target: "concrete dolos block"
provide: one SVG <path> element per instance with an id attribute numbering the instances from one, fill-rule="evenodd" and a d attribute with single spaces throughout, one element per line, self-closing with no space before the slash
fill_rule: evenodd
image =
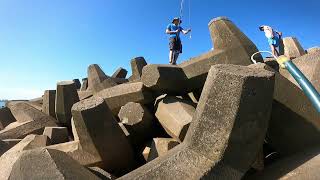
<path id="1" fill-rule="evenodd" d="M 182 142 L 186 134 L 190 124 L 192 120 L 192 117 L 195 111 L 195 108 L 193 103 L 173 96 L 168 96 L 164 98 L 160 100 L 160 101 L 157 105 L 156 113 L 155 114 L 157 118 L 162 126 L 170 136 L 180 142 Z"/>
<path id="2" fill-rule="evenodd" d="M 143 70 L 142 79 L 143 83 L 148 87 L 154 90 L 164 93 L 176 93 L 185 94 L 202 88 L 205 82 L 207 74 L 211 66 L 217 64 L 227 64 L 248 65 L 252 63 L 250 59 L 251 55 L 258 51 L 257 47 L 254 44 L 238 27 L 225 17 L 221 17 L 212 20 L 209 24 L 209 29 L 214 46 L 214 50 L 189 60 L 179 65 L 180 68 L 174 68 L 167 66 L 160 65 L 159 68 L 155 67 L 147 67 L 151 70 Z M 257 61 L 263 61 L 261 55 L 256 56 Z M 183 72 L 180 72 L 182 68 Z"/>
<path id="3" fill-rule="evenodd" d="M 56 117 L 60 124 L 69 128 L 70 130 L 71 126 L 71 117 L 72 117 L 71 113 L 71 109 L 73 105 L 79 101 L 79 97 L 77 91 L 75 83 L 72 81 L 63 81 L 58 83 L 57 82 L 56 99 L 56 103 L 55 107 L 56 113 Z"/>
<path id="4" fill-rule="evenodd" d="M 69 138 L 68 137 L 68 129 L 65 127 L 46 127 L 44 130 L 43 135 L 44 135 L 48 136 L 51 141 L 51 144 L 58 144 L 68 142 Z"/>
<path id="5" fill-rule="evenodd" d="M 103 72 L 101 68 L 97 64 L 93 64 L 88 67 L 88 90 L 90 90 L 94 93 L 96 93 L 104 89 L 112 87 L 117 85 L 117 83 L 115 82 Z"/>
<path id="6" fill-rule="evenodd" d="M 292 37 L 285 37 L 287 38 L 283 38 L 284 51 L 283 54 L 289 58 L 292 59 L 299 57 L 305 54 L 306 54 L 304 49 L 303 49 L 301 45 L 297 39 L 298 38 Z"/>
<path id="7" fill-rule="evenodd" d="M 311 103 L 301 90 L 296 86 L 280 74 L 276 72 L 275 77 L 275 84 L 271 117 L 269 124 L 267 140 L 270 145 L 279 153 L 283 155 L 286 155 L 300 152 L 305 150 L 306 148 L 315 146 L 320 143 L 320 123 L 319 119 L 320 117 L 318 113 Z M 252 65 L 248 67 L 266 69 L 270 70 L 272 68 L 261 63 L 262 64 Z"/>
<path id="8" fill-rule="evenodd" d="M 274 80 L 274 74 L 268 71 L 232 65 L 217 65 L 212 67 L 209 73 L 198 105 L 192 122 L 190 126 L 184 142 L 170 151 L 164 156 L 156 159 L 118 179 L 199 179 L 203 177 L 210 179 L 240 179 L 250 167 L 261 148 L 264 140 L 271 111 Z"/>
<path id="9" fill-rule="evenodd" d="M 56 90 L 46 90 L 43 97 L 42 112 L 43 112 L 48 115 L 52 117 L 56 118 L 55 106 Z"/>
<path id="10" fill-rule="evenodd" d="M 82 84 L 80 90 L 81 91 L 86 91 L 88 87 L 88 78 L 83 78 L 82 80 Z"/>
<path id="11" fill-rule="evenodd" d="M 97 95 L 94 96 L 103 98 L 115 116 L 117 116 L 120 109 L 123 106 L 129 102 L 134 102 L 143 104 L 147 104 L 151 102 L 153 102 L 154 99 L 152 93 L 140 82 L 136 82 L 138 83 L 133 83 L 123 84 L 110 88 L 104 90 L 96 94 Z"/>

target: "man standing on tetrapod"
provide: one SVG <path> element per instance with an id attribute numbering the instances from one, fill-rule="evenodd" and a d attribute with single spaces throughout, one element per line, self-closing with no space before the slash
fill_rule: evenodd
<path id="1" fill-rule="evenodd" d="M 166 34 L 169 34 L 170 39 L 169 40 L 169 49 L 170 47 L 169 60 L 170 64 L 175 65 L 176 65 L 176 63 L 180 53 L 182 53 L 182 45 L 180 37 L 180 32 L 184 33 L 182 34 L 187 34 L 192 31 L 190 30 L 192 29 L 185 30 L 179 25 L 182 23 L 181 19 L 176 17 L 176 18 L 173 19 L 172 23 L 168 25 L 166 30 Z"/>

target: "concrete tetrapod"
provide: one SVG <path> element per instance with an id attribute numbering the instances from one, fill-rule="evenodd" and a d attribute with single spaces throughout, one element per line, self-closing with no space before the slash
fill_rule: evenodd
<path id="1" fill-rule="evenodd" d="M 133 58 L 131 61 L 132 75 L 129 79 L 130 82 L 136 82 L 141 80 L 142 73 L 143 67 L 147 65 L 147 63 L 143 57 L 135 57 L 137 58 Z"/>
<path id="2" fill-rule="evenodd" d="M 30 105 L 24 102 L 20 102 L 15 104 L 11 104 L 10 106 L 13 110 L 14 114 L 14 116 L 22 122 L 17 121 L 10 124 L 0 132 L 0 139 L 18 139 L 23 138 L 28 135 L 31 134 L 42 134 L 45 127 L 49 126 L 51 127 L 55 127 L 57 126 L 56 121 L 55 119 L 48 115 L 36 109 Z M 27 121 L 23 121 L 25 118 Z"/>
<path id="3" fill-rule="evenodd" d="M 100 97 L 104 99 L 108 106 L 111 110 L 115 116 L 117 116 L 121 107 L 128 103 L 129 102 L 134 102 L 143 104 L 147 104 L 151 102 L 153 102 L 154 98 L 152 94 L 141 82 L 136 82 L 138 83 L 133 83 L 123 84 L 110 88 L 104 90 L 94 95 L 97 97 Z"/>
<path id="4" fill-rule="evenodd" d="M 15 121 L 16 121 L 11 112 L 9 108 L 5 107 L 6 108 L 0 108 L 0 131 L 2 130 L 11 123 Z"/>
<path id="5" fill-rule="evenodd" d="M 44 130 L 43 135 L 44 135 L 48 136 L 50 140 L 52 145 L 54 144 L 58 144 L 67 142 L 69 141 L 68 134 L 68 129 L 65 127 L 46 127 Z"/>
<path id="6" fill-rule="evenodd" d="M 320 143 L 320 127 L 319 114 L 308 99 L 300 89 L 284 77 L 279 73 L 275 73 L 275 81 L 272 111 L 267 136 L 268 143 L 278 152 L 283 155 L 287 155 L 297 153 L 305 150 L 306 148 L 315 146 Z M 274 71 L 269 66 L 262 64 L 251 65 L 248 67 L 264 69 Z"/>
<path id="7" fill-rule="evenodd" d="M 96 97 L 81 101 L 73 106 L 72 110 L 72 114 L 74 119 L 74 125 L 77 132 L 77 137 L 83 150 L 88 152 L 100 158 L 103 165 L 104 169 L 113 174 L 118 175 L 127 172 L 133 168 L 135 164 L 133 152 L 125 136 L 122 131 L 118 125 L 117 120 L 113 116 L 107 105 L 102 98 Z"/>
<path id="8" fill-rule="evenodd" d="M 114 78 L 126 78 L 128 71 L 125 69 L 121 67 L 117 69 L 111 77 Z"/>
<path id="9" fill-rule="evenodd" d="M 156 113 L 155 114 L 157 118 L 162 126 L 171 137 L 180 142 L 182 142 L 186 134 L 190 124 L 192 120 L 193 115 L 195 111 L 195 108 L 193 103 L 173 96 L 167 96 L 161 100 L 157 105 Z"/>
<path id="10" fill-rule="evenodd" d="M 320 51 L 315 52 L 310 54 L 307 54 L 292 60 L 293 63 L 299 68 L 312 84 L 316 89 L 319 93 L 320 91 Z M 300 87 L 296 81 L 290 74 L 286 69 L 280 69 L 280 74 L 287 78 L 289 80 L 293 83 L 300 88 Z"/>
<path id="11" fill-rule="evenodd" d="M 297 39 L 298 38 L 292 37 L 285 37 L 287 38 L 283 38 L 284 52 L 280 54 L 282 54 L 286 56 L 291 59 L 297 58 L 305 54 L 306 54 L 304 49 L 303 49 L 301 45 Z"/>
<path id="12" fill-rule="evenodd" d="M 11 171 L 10 175 L 9 180 L 16 180 L 27 179 L 38 180 L 44 179 L 67 180 L 86 180 L 84 179 L 91 180 L 99 180 L 99 178 L 84 167 L 81 166 L 78 162 L 74 160 L 65 153 L 60 151 L 51 149 L 39 148 L 40 149 L 31 150 L 23 152 L 14 164 Z"/>
<path id="13" fill-rule="evenodd" d="M 69 128 L 70 130 L 71 126 L 71 117 L 72 117 L 71 113 L 71 109 L 73 105 L 79 101 L 79 97 L 77 91 L 75 83 L 72 81 L 63 81 L 58 83 L 57 82 L 56 99 L 56 103 L 55 107 L 56 111 L 56 117 L 60 124 Z"/>
<path id="14" fill-rule="evenodd" d="M 83 78 L 82 80 L 82 84 L 80 90 L 81 91 L 86 91 L 88 87 L 88 78 Z"/>
<path id="15" fill-rule="evenodd" d="M 251 55 L 258 51 L 258 50 L 252 41 L 243 33 L 226 17 L 220 17 L 212 20 L 209 24 L 209 29 L 214 46 L 214 50 L 189 60 L 181 64 L 177 67 L 158 65 L 154 65 L 145 67 L 142 74 L 142 81 L 145 86 L 162 93 L 179 94 L 186 94 L 195 90 L 202 89 L 206 79 L 209 70 L 212 65 L 219 64 L 227 64 L 248 65 L 252 63 L 250 59 Z M 254 58 L 262 62 L 262 57 L 258 55 Z"/>
<path id="16" fill-rule="evenodd" d="M 165 156 L 156 159 L 118 179 L 198 179 L 202 178 L 215 179 L 240 179 L 250 167 L 259 151 L 263 143 L 271 111 L 274 79 L 274 74 L 268 71 L 233 65 L 217 65 L 212 67 L 209 73 L 197 108 L 192 122 L 190 126 L 184 142 L 168 152 Z"/>
<path id="17" fill-rule="evenodd" d="M 49 140 L 47 136 L 39 135 L 28 135 L 28 136 L 24 138 L 24 139 L 9 150 L 0 157 L 0 178 L 1 180 L 5 180 L 9 179 L 10 174 L 12 170 L 12 168 L 14 164 L 21 155 L 22 155 L 23 151 L 34 149 L 40 147 L 44 147 L 50 144 L 49 143 L 48 139 Z"/>
<path id="18" fill-rule="evenodd" d="M 151 145 L 147 160 L 148 162 L 153 160 L 159 157 L 161 157 L 165 155 L 170 150 L 180 144 L 179 142 L 171 138 L 154 138 Z"/>
<path id="19" fill-rule="evenodd" d="M 103 72 L 101 68 L 97 64 L 93 64 L 88 67 L 88 90 L 93 91 L 91 92 L 96 93 L 104 89 L 112 87 L 117 85 L 117 83 L 115 82 Z"/>
<path id="20" fill-rule="evenodd" d="M 42 112 L 43 112 L 48 115 L 54 118 L 56 118 L 55 106 L 56 90 L 46 90 L 43 97 Z"/>

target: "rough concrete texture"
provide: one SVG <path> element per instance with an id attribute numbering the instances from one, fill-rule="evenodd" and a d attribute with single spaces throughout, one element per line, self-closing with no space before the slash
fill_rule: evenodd
<path id="1" fill-rule="evenodd" d="M 88 169 L 94 174 L 102 180 L 112 180 L 116 179 L 116 177 L 109 173 L 98 167 L 89 167 Z"/>
<path id="2" fill-rule="evenodd" d="M 23 152 L 13 165 L 12 170 L 10 174 L 9 180 L 33 179 L 52 179 L 59 180 L 78 179 L 99 180 L 99 178 L 87 169 L 81 166 L 78 162 L 74 160 L 65 153 L 60 151 L 49 149 L 42 148 Z"/>
<path id="3" fill-rule="evenodd" d="M 320 165 L 320 154 L 319 147 L 315 149 L 307 149 L 302 153 L 296 154 L 292 156 L 282 159 L 276 162 L 268 167 L 263 171 L 255 174 L 245 179 L 247 180 L 257 180 L 255 179 L 264 180 L 278 179 L 281 180 L 316 180 L 320 179 L 320 175 L 319 171 Z"/>
<path id="4" fill-rule="evenodd" d="M 5 107 L 6 108 L 0 108 L 0 131 L 2 130 L 11 123 L 15 122 L 16 121 L 9 108 Z"/>
<path id="5" fill-rule="evenodd" d="M 320 91 L 320 51 L 309 54 L 307 54 L 298 58 L 292 60 L 292 61 L 302 72 L 308 79 L 313 85 L 317 90 L 319 93 Z M 293 83 L 300 88 L 300 87 L 296 81 L 290 74 L 286 69 L 280 69 L 280 71 L 281 75 L 282 75 L 288 79 Z"/>
<path id="6" fill-rule="evenodd" d="M 147 63 L 143 57 L 135 57 L 137 58 L 133 58 L 131 61 L 132 75 L 129 79 L 130 82 L 134 82 L 142 80 L 141 79 L 143 67 L 147 65 Z"/>
<path id="7" fill-rule="evenodd" d="M 304 49 L 303 49 L 301 45 L 297 39 L 298 38 L 292 37 L 285 37 L 287 38 L 283 38 L 284 52 L 280 52 L 280 54 L 283 54 L 291 59 L 293 59 L 301 56 L 305 54 L 306 54 Z"/>
<path id="8" fill-rule="evenodd" d="M 103 72 L 99 65 L 95 64 L 93 64 L 88 67 L 88 90 L 90 90 L 94 93 L 96 93 L 104 89 L 112 87 L 117 85 L 117 83 L 115 82 Z"/>
<path id="9" fill-rule="evenodd" d="M 307 53 L 310 54 L 315 53 L 320 51 L 320 47 L 316 46 L 317 47 L 313 47 L 306 50 Z"/>
<path id="10" fill-rule="evenodd" d="M 12 168 L 14 164 L 24 151 L 34 149 L 40 147 L 44 147 L 48 145 L 48 137 L 41 135 L 29 135 L 26 137 L 20 142 L 5 153 L 0 157 L 0 179 L 2 180 L 6 180 L 9 178 Z"/>
<path id="11" fill-rule="evenodd" d="M 204 83 L 206 79 L 207 74 L 211 66 L 217 64 L 227 64 L 248 65 L 252 63 L 250 59 L 252 54 L 258 51 L 257 47 L 254 44 L 242 31 L 235 26 L 231 21 L 224 17 L 220 17 L 212 20 L 209 24 L 209 28 L 211 36 L 212 41 L 214 46 L 214 50 L 199 56 L 191 59 L 179 65 L 183 70 L 185 74 L 189 81 L 188 81 L 186 89 L 189 90 L 188 87 L 193 87 L 194 90 L 202 89 Z M 261 56 L 257 55 L 256 58 L 258 62 L 263 60 Z M 181 84 L 184 85 L 184 83 Z"/>
<path id="12" fill-rule="evenodd" d="M 129 102 L 121 108 L 120 112 L 119 112 L 118 116 L 122 124 L 129 130 L 130 134 L 131 134 L 137 139 L 143 140 L 152 135 L 155 119 L 153 114 L 143 105 L 139 103 Z"/>
<path id="13" fill-rule="evenodd" d="M 56 90 L 46 90 L 43 97 L 42 112 L 43 112 L 48 115 L 54 118 L 56 118 L 55 107 Z"/>
<path id="14" fill-rule="evenodd" d="M 168 152 L 165 156 L 158 158 L 122 177 L 119 179 L 197 179 L 201 178 L 216 179 L 241 179 L 244 173 L 249 169 L 260 149 L 264 140 L 265 135 L 271 110 L 274 79 L 274 74 L 268 71 L 264 70 L 232 65 L 216 65 L 210 70 L 198 105 L 192 122 L 184 142 Z"/>
<path id="15" fill-rule="evenodd" d="M 81 86 L 81 83 L 79 79 L 74 79 L 72 80 L 75 84 L 77 89 L 80 90 Z"/>
<path id="16" fill-rule="evenodd" d="M 185 100 L 172 96 L 166 96 L 165 98 L 161 99 L 157 105 L 156 113 L 155 114 L 157 118 L 162 126 L 171 137 L 180 142 L 182 142 L 186 134 L 190 124 L 192 120 L 193 115 L 195 111 L 195 106 L 192 102 Z"/>
<path id="17" fill-rule="evenodd" d="M 55 107 L 56 113 L 56 117 L 60 124 L 69 128 L 71 127 L 71 109 L 73 105 L 79 101 L 79 97 L 77 91 L 75 83 L 72 81 L 63 81 L 58 83 L 57 82 L 56 99 L 56 103 Z"/>
<path id="18" fill-rule="evenodd" d="M 68 134 L 68 129 L 65 127 L 46 127 L 44 130 L 43 135 L 44 135 L 48 136 L 50 140 L 52 145 L 55 144 L 64 143 L 69 141 Z"/>
<path id="19" fill-rule="evenodd" d="M 94 95 L 97 97 L 100 97 L 104 99 L 108 106 L 110 108 L 114 115 L 118 115 L 120 108 L 129 102 L 134 102 L 143 104 L 147 104 L 153 101 L 154 99 L 152 93 L 140 82 L 136 82 L 138 83 L 133 83 L 123 84 L 110 88 L 104 90 Z"/>
<path id="20" fill-rule="evenodd" d="M 149 162 L 159 157 L 161 157 L 168 153 L 168 151 L 180 144 L 179 142 L 171 138 L 154 138 L 151 145 L 149 154 L 148 155 L 147 161 Z"/>
<path id="21" fill-rule="evenodd" d="M 93 93 L 90 91 L 78 91 L 78 94 L 80 101 L 91 97 L 93 96 Z"/>
<path id="22" fill-rule="evenodd" d="M 188 79 L 184 73 L 182 68 L 179 67 L 174 65 L 158 65 L 152 64 L 144 67 L 142 73 L 142 81 L 145 86 L 153 90 L 154 91 L 163 92 L 172 94 L 173 93 L 179 94 L 179 93 L 192 90 L 193 88 L 191 85 L 189 88 L 187 83 Z"/>
<path id="23" fill-rule="evenodd" d="M 82 84 L 80 90 L 81 91 L 86 91 L 88 87 L 88 78 L 83 78 L 82 80 Z"/>
<path id="24" fill-rule="evenodd" d="M 286 155 L 304 151 L 306 148 L 314 146 L 320 143 L 320 127 L 319 114 L 308 99 L 300 89 L 280 74 L 276 72 L 275 77 L 275 86 L 274 91 L 272 112 L 267 135 L 267 140 L 270 145 L 278 152 L 284 155 Z M 264 64 L 258 64 L 256 65 L 250 65 L 249 67 L 261 68 L 262 69 L 273 70 Z"/>
<path id="25" fill-rule="evenodd" d="M 134 161 L 133 152 L 125 136 L 122 131 L 118 125 L 117 120 L 113 116 L 107 105 L 102 98 L 97 97 L 84 100 L 74 105 L 72 109 L 72 113 L 74 120 L 74 125 L 77 132 L 77 137 L 83 150 L 101 158 L 102 163 L 105 170 L 116 175 L 124 173 L 133 168 L 135 162 Z"/>
<path id="26" fill-rule="evenodd" d="M 121 67 L 117 69 L 111 77 L 114 78 L 126 78 L 128 71 L 125 69 Z"/>

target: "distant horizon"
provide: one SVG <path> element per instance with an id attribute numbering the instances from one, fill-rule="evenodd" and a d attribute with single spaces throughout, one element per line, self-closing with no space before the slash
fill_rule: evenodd
<path id="1" fill-rule="evenodd" d="M 99 64 L 106 74 L 110 75 L 119 67 L 126 68 L 131 75 L 130 60 L 134 57 L 143 56 L 149 64 L 168 64 L 168 37 L 164 32 L 173 17 L 179 16 L 180 0 L 165 0 L 159 1 L 137 0 L 133 1 L 127 0 L 71 0 L 67 1 L 61 0 L 51 1 L 33 0 L 27 1 L 11 0 L 9 1 L 0 1 L 0 57 L 1 61 L 0 82 L 0 99 L 7 99 L 11 100 L 22 99 L 26 100 L 41 97 L 45 90 L 56 89 L 56 83 L 65 80 L 79 79 L 87 77 L 87 67 L 91 64 Z M 182 26 L 186 29 L 192 27 L 192 39 L 187 36 L 182 36 L 183 46 L 183 53 L 177 63 L 209 51 L 213 48 L 208 28 L 209 21 L 215 17 L 226 16 L 243 32 L 254 42 L 259 50 L 269 50 L 268 42 L 263 33 L 258 30 L 258 26 L 267 24 L 284 33 L 284 37 L 297 37 L 304 49 L 320 46 L 320 24 L 314 17 L 320 17 L 320 0 L 309 0 L 303 3 L 299 1 L 281 1 L 271 0 L 267 2 L 263 1 L 245 1 L 229 0 L 229 2 L 204 0 L 200 2 L 193 0 L 185 0 Z M 269 9 L 275 4 L 279 5 L 278 9 Z M 191 5 L 191 17 L 189 13 L 189 1 Z"/>

